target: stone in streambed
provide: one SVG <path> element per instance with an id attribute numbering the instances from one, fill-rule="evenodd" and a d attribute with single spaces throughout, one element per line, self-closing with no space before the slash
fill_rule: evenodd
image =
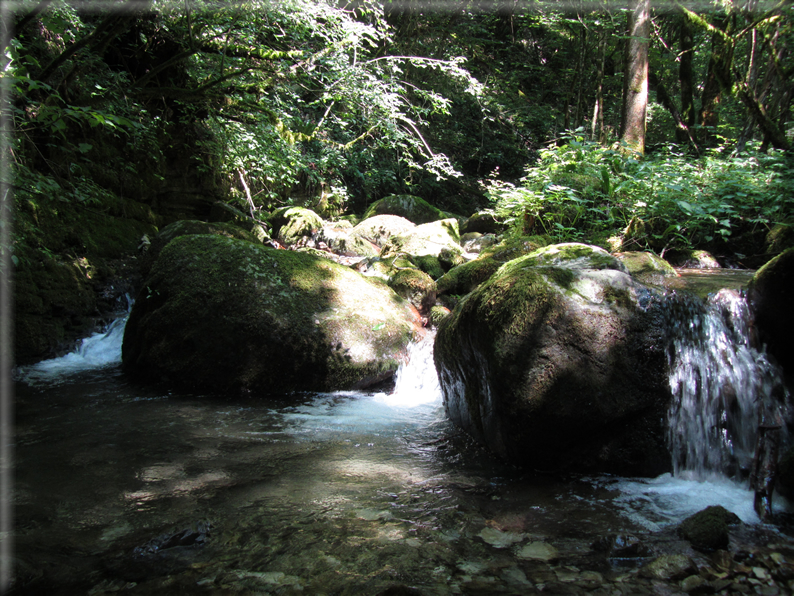
<path id="1" fill-rule="evenodd" d="M 545 470 L 576 469 L 580 471 L 653 476 L 670 470 L 671 464 L 665 441 L 664 419 L 671 395 L 666 370 L 663 312 L 648 290 L 634 281 L 621 262 L 598 247 L 572 243 L 545 247 L 504 264 L 492 277 L 461 301 L 438 329 L 434 354 L 447 412 L 453 422 L 499 455 L 518 465 Z"/>
<path id="2" fill-rule="evenodd" d="M 126 326 L 123 348 L 123 368 L 133 374 L 199 390 L 225 393 L 281 394 L 293 391 L 324 391 L 367 386 L 391 376 L 398 366 L 403 352 L 421 325 L 415 310 L 382 282 L 366 278 L 354 270 L 309 254 L 275 249 L 218 236 L 201 235 L 177 237 L 165 247 L 143 285 Z"/>

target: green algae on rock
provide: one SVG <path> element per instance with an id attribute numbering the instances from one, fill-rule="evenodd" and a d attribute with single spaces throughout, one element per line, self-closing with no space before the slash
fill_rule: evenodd
<path id="1" fill-rule="evenodd" d="M 648 292 L 632 280 L 620 262 L 597 247 L 558 245 L 508 262 L 476 290 L 463 299 L 440 326 L 435 342 L 435 360 L 444 396 L 444 405 L 451 420 L 498 454 L 519 465 L 546 470 L 577 469 L 582 471 L 654 476 L 671 469 L 665 441 L 663 421 L 670 395 L 667 379 L 661 313 L 650 305 L 640 307 Z"/>
<path id="2" fill-rule="evenodd" d="M 454 216 L 435 207 L 423 199 L 414 195 L 402 194 L 388 196 L 375 202 L 368 208 L 363 217 L 364 220 L 377 215 L 395 215 L 400 216 L 416 224 L 422 224 L 449 218 Z"/>
<path id="3" fill-rule="evenodd" d="M 322 391 L 361 387 L 389 378 L 397 368 L 404 350 L 418 329 L 418 321 L 409 304 L 384 284 L 331 261 L 304 253 L 274 249 L 216 235 L 180 236 L 165 247 L 146 280 L 130 316 L 125 333 L 123 349 L 123 368 L 138 375 L 213 392 L 267 394 L 309 390 Z"/>

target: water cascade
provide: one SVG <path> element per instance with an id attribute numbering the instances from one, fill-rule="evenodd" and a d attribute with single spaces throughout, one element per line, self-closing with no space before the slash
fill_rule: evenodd
<path id="1" fill-rule="evenodd" d="M 779 368 L 770 360 L 754 338 L 748 305 L 743 294 L 733 290 L 722 290 L 711 296 L 705 303 L 693 297 L 673 296 L 670 322 L 671 340 L 669 352 L 670 385 L 674 397 L 668 416 L 668 437 L 672 455 L 675 476 L 700 480 L 721 476 L 745 481 L 752 466 L 760 426 L 780 426 L 784 434 L 789 400 Z"/>

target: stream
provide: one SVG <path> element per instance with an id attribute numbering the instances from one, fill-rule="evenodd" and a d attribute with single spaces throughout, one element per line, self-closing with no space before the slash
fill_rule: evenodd
<path id="1" fill-rule="evenodd" d="M 277 400 L 228 399 L 137 384 L 120 372 L 123 317 L 104 331 L 86 339 L 75 353 L 19 370 L 16 379 L 14 538 L 16 573 L 11 594 L 495 594 L 580 593 L 659 594 L 636 571 L 654 555 L 682 552 L 703 561 L 674 531 L 677 522 L 711 504 L 721 504 L 746 522 L 731 535 L 743 544 L 794 544 L 785 526 L 760 524 L 747 487 L 723 477 L 679 474 L 650 479 L 544 475 L 506 465 L 472 443 L 446 420 L 432 360 L 432 336 L 414 346 L 389 391 L 290 395 Z M 635 545 L 629 550 L 602 548 L 605 543 Z"/>

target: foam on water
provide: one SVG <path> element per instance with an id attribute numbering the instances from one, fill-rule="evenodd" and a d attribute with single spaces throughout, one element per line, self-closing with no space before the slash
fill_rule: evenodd
<path id="1" fill-rule="evenodd" d="M 57 384 L 76 373 L 99 369 L 121 364 L 123 335 L 127 316 L 115 320 L 104 330 L 83 339 L 76 350 L 63 356 L 42 361 L 36 364 L 18 368 L 17 377 L 21 380 L 31 385 L 43 383 Z"/>
<path id="2" fill-rule="evenodd" d="M 680 522 L 687 517 L 709 506 L 720 505 L 737 515 L 744 522 L 750 524 L 761 523 L 753 507 L 753 494 L 746 487 L 727 478 L 716 475 L 707 480 L 695 480 L 684 475 L 680 476 L 665 474 L 653 479 L 622 479 L 611 485 L 622 493 L 613 502 L 632 521 L 650 530 L 655 531 Z"/>
<path id="3" fill-rule="evenodd" d="M 433 360 L 433 334 L 428 334 L 424 339 L 409 346 L 406 361 L 402 363 L 396 374 L 395 390 L 390 393 L 370 393 L 355 391 L 336 392 L 319 395 L 309 403 L 295 408 L 285 414 L 285 420 L 295 429 L 313 433 L 326 432 L 357 432 L 409 426 L 427 426 L 443 420 L 442 395 Z"/>

